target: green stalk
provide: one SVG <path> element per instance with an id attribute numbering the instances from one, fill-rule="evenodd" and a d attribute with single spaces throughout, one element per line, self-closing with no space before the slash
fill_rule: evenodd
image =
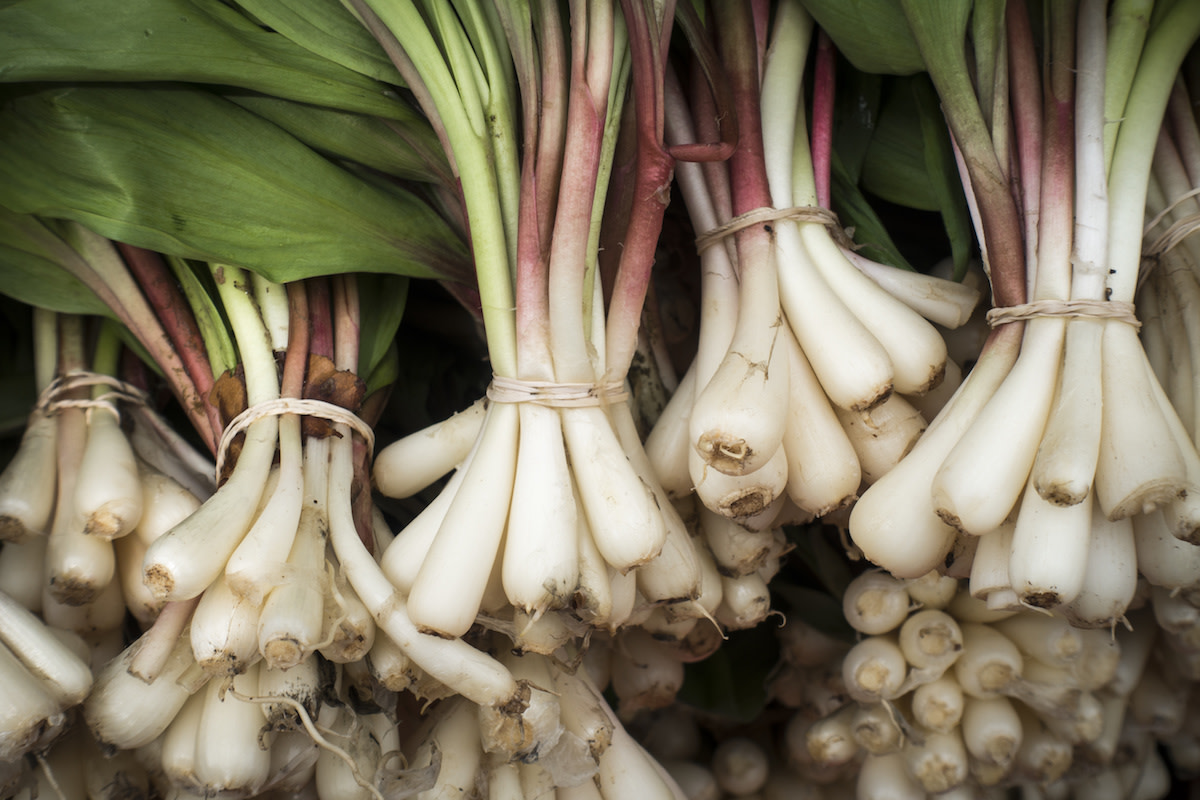
<path id="1" fill-rule="evenodd" d="M 972 85 L 964 48 L 965 28 L 970 5 L 952 0 L 901 0 L 901 4 L 928 70 L 938 92 L 953 135 L 962 153 L 979 210 L 990 268 L 995 303 L 1000 307 L 1024 302 L 1024 252 L 1020 218 Z"/>
<path id="2" fill-rule="evenodd" d="M 1147 35 L 1155 0 L 1114 0 L 1108 15 L 1108 31 L 1104 105 L 1105 130 L 1104 135 L 1105 164 L 1111 168 L 1118 132 L 1137 67 Z"/>
<path id="3" fill-rule="evenodd" d="M 228 265 L 212 264 L 211 269 L 237 344 L 246 384 L 247 406 L 251 407 L 266 401 L 276 399 L 281 395 L 275 360 L 268 333 L 253 299 L 253 288 L 250 274 L 240 268 Z"/>
<path id="4" fill-rule="evenodd" d="M 495 132 L 489 128 L 479 90 L 478 64 L 463 54 L 464 43 L 451 32 L 455 27 L 452 11 L 444 0 L 428 0 L 451 61 L 443 57 L 441 47 L 414 2 L 391 3 L 384 0 L 351 0 L 354 5 L 362 4 L 378 16 L 398 41 L 411 65 L 396 63 L 407 82 L 415 70 L 415 79 L 425 86 L 435 107 L 426 113 L 441 119 L 466 205 L 489 353 L 494 371 L 509 377 L 516 375 L 516 336 L 509 239 L 505 222 L 497 160 L 490 143 Z"/>
<path id="5" fill-rule="evenodd" d="M 1150 34 L 1130 90 L 1116 142 L 1109 178 L 1110 215 L 1108 289 L 1112 300 L 1133 302 L 1141 260 L 1142 229 L 1148 184 L 1155 146 L 1171 90 L 1185 56 L 1200 35 L 1200 3 L 1180 2 L 1174 5 Z"/>

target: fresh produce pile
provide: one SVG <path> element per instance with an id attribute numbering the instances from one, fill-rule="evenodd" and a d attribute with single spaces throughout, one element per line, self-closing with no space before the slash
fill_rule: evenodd
<path id="1" fill-rule="evenodd" d="M 0 476 L 0 786 L 5 797 L 654 798 L 1166 797 L 1200 776 L 1200 320 L 1200 5 L 1190 0 L 657 0 L 14 0 L 0 4 L 0 280 L 8 349 L 1 354 L 6 451 Z"/>

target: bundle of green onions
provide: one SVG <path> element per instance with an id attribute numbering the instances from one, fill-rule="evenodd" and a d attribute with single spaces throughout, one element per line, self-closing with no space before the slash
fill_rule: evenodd
<path id="1" fill-rule="evenodd" d="M 0 6 L 0 291 L 34 311 L 34 408 L 0 483 L 0 780 L 4 796 L 633 797 L 1162 796 L 1170 779 L 1200 771 L 1200 746 L 1185 713 L 1200 671 L 1200 483 L 1196 229 L 1200 141 L 1186 59 L 1200 33 L 1200 6 L 1184 0 L 776 2 L 388 0 L 98 0 L 83 11 L 61 0 L 20 0 Z M 942 210 L 961 280 L 971 219 L 992 293 L 987 343 L 955 350 L 953 329 L 968 328 L 980 295 L 970 284 L 909 269 L 861 190 L 914 132 L 937 199 L 913 203 Z M 438 406 L 432 426 L 384 415 L 420 402 L 397 341 L 411 280 L 437 281 L 487 346 L 488 389 Z M 755 693 L 757 718 L 719 719 L 745 687 L 740 646 L 768 641 L 777 666 Z M 648 298 L 698 306 L 695 347 L 668 354 Z M 914 76 L 885 85 L 920 106 L 898 138 L 871 121 L 884 75 Z M 669 222 L 695 272 L 677 287 L 652 272 Z M 778 632 L 755 633 L 781 602 L 790 617 Z M 374 452 L 379 424 L 397 437 Z"/>

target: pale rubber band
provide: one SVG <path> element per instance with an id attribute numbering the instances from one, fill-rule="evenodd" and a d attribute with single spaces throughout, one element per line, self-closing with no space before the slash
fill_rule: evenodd
<path id="1" fill-rule="evenodd" d="M 1145 248 L 1142 255 L 1143 259 L 1154 261 L 1159 259 L 1193 233 L 1200 228 L 1200 214 L 1194 214 L 1178 220 L 1168 227 Z"/>
<path id="2" fill-rule="evenodd" d="M 993 308 L 987 312 L 986 319 L 989 326 L 993 328 L 1016 321 L 1024 321 L 1040 317 L 1084 317 L 1120 321 L 1139 329 L 1141 324 L 1134 314 L 1134 305 L 1128 302 L 1097 300 L 1043 300 L 1011 306 Z"/>
<path id="3" fill-rule="evenodd" d="M 93 409 L 99 408 L 109 411 L 120 420 L 120 414 L 116 402 L 126 402 L 141 405 L 147 405 L 147 396 L 143 391 L 133 385 L 108 375 L 79 370 L 69 372 L 55 378 L 40 394 L 33 411 L 46 415 L 53 415 L 62 410 L 69 408 L 79 408 L 89 412 Z M 112 390 L 94 398 L 66 398 L 61 396 L 73 390 L 98 385 L 110 386 Z"/>
<path id="4" fill-rule="evenodd" d="M 702 253 L 707 249 L 725 238 L 747 228 L 760 224 L 783 220 L 819 223 L 826 227 L 834 237 L 839 246 L 852 250 L 856 247 L 833 212 L 824 208 L 813 206 L 798 206 L 779 209 L 768 207 L 757 208 L 737 216 L 722 224 L 697 236 L 695 242 L 698 253 Z"/>
<path id="5" fill-rule="evenodd" d="M 303 398 L 276 398 L 251 406 L 239 414 L 224 428 L 217 450 L 216 473 L 218 480 L 223 471 L 224 459 L 233 438 L 254 423 L 268 417 L 292 414 L 322 418 L 333 422 L 347 424 L 365 440 L 369 451 L 374 452 L 375 431 L 354 413 L 340 406 L 320 400 Z"/>
<path id="6" fill-rule="evenodd" d="M 548 381 L 530 381 L 495 375 L 487 390 L 488 400 L 499 403 L 531 403 L 554 408 L 573 408 L 605 405 L 626 400 L 628 395 L 624 388 L 624 383 L 615 381 L 604 385 L 592 383 L 559 383 Z"/>

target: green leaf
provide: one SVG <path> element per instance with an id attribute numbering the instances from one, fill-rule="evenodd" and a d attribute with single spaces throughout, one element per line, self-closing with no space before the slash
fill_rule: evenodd
<path id="1" fill-rule="evenodd" d="M 383 359 L 394 341 L 403 317 L 408 291 L 408 279 L 398 276 L 362 274 L 357 276 L 360 311 L 359 344 L 360 352 L 358 374 L 362 376 L 372 375 L 376 367 Z"/>
<path id="2" fill-rule="evenodd" d="M 455 270 L 469 257 L 464 244 L 425 203 L 398 189 L 385 194 L 324 159 L 273 124 L 207 91 L 169 84 L 129 87 L 105 85 L 13 87 L 0 108 L 0 203 L 17 212 L 72 219 L 106 237 L 179 257 L 241 265 L 280 283 L 317 275 L 365 271 L 434 278 Z"/>
<path id="3" fill-rule="evenodd" d="M 221 304 L 215 300 L 215 286 L 211 286 L 211 272 L 206 265 L 199 265 L 175 256 L 167 256 L 166 261 L 176 278 L 196 321 L 209 361 L 214 378 L 235 367 L 238 361 L 236 348 L 231 331 L 223 314 Z"/>
<path id="4" fill-rule="evenodd" d="M 22 0 L 0 7 L 0 52 L 6 53 L 0 79 L 6 82 L 63 81 L 178 81 L 231 85 L 320 105 L 388 117 L 401 113 L 399 100 L 391 86 L 361 75 L 311 52 L 280 35 L 265 30 L 217 0 L 90 0 L 85 5 L 71 0 Z"/>
<path id="5" fill-rule="evenodd" d="M 834 210 L 843 226 L 854 229 L 854 240 L 862 247 L 859 251 L 863 256 L 883 263 L 909 270 L 914 269 L 897 248 L 886 228 L 863 194 L 847 175 L 835 148 L 832 160 L 832 186 L 831 199 Z"/>
<path id="6" fill-rule="evenodd" d="M 801 0 L 816 21 L 829 35 L 839 49 L 860 71 L 879 74 L 907 75 L 922 71 L 925 67 L 921 54 L 911 34 L 899 0 Z"/>
<path id="7" fill-rule="evenodd" d="M 399 85 L 403 84 L 401 76 L 375 40 L 366 29 L 343 4 L 334 0 L 289 0 L 285 3 L 274 0 L 238 0 L 237 4 L 268 27 L 308 50 L 352 70 L 379 80 Z"/>
<path id="8" fill-rule="evenodd" d="M 926 168 L 925 143 L 920 109 L 914 102 L 909 79 L 894 82 L 880 109 L 878 122 L 862 167 L 861 185 L 864 190 L 886 201 L 907 207 L 927 211 L 938 210 L 938 200 Z"/>
<path id="9" fill-rule="evenodd" d="M 835 132 L 833 142 L 834 149 L 850 182 L 855 184 L 859 181 L 863 164 L 877 125 L 881 100 L 882 77 L 851 68 L 839 63 L 835 104 Z"/>
<path id="10" fill-rule="evenodd" d="M 0 292 L 25 304 L 64 313 L 112 316 L 110 310 L 81 282 L 63 266 L 69 261 L 81 262 L 81 256 L 42 221 L 31 215 L 14 213 L 0 206 Z"/>
<path id="11" fill-rule="evenodd" d="M 918 108 L 923 136 L 925 165 L 930 187 L 943 220 L 943 224 L 950 242 L 954 267 L 953 278 L 960 281 L 965 277 L 973 243 L 973 229 L 969 210 L 953 152 L 953 147 L 941 110 L 939 99 L 931 81 L 924 77 L 913 81 L 914 105 Z"/>
<path id="12" fill-rule="evenodd" d="M 436 136 L 426 118 L 405 106 L 398 106 L 405 110 L 388 122 L 381 118 L 302 103 L 262 94 L 234 91 L 221 93 L 224 97 L 282 128 L 316 151 L 333 159 L 352 161 L 404 180 L 452 183 L 453 175 Z"/>

